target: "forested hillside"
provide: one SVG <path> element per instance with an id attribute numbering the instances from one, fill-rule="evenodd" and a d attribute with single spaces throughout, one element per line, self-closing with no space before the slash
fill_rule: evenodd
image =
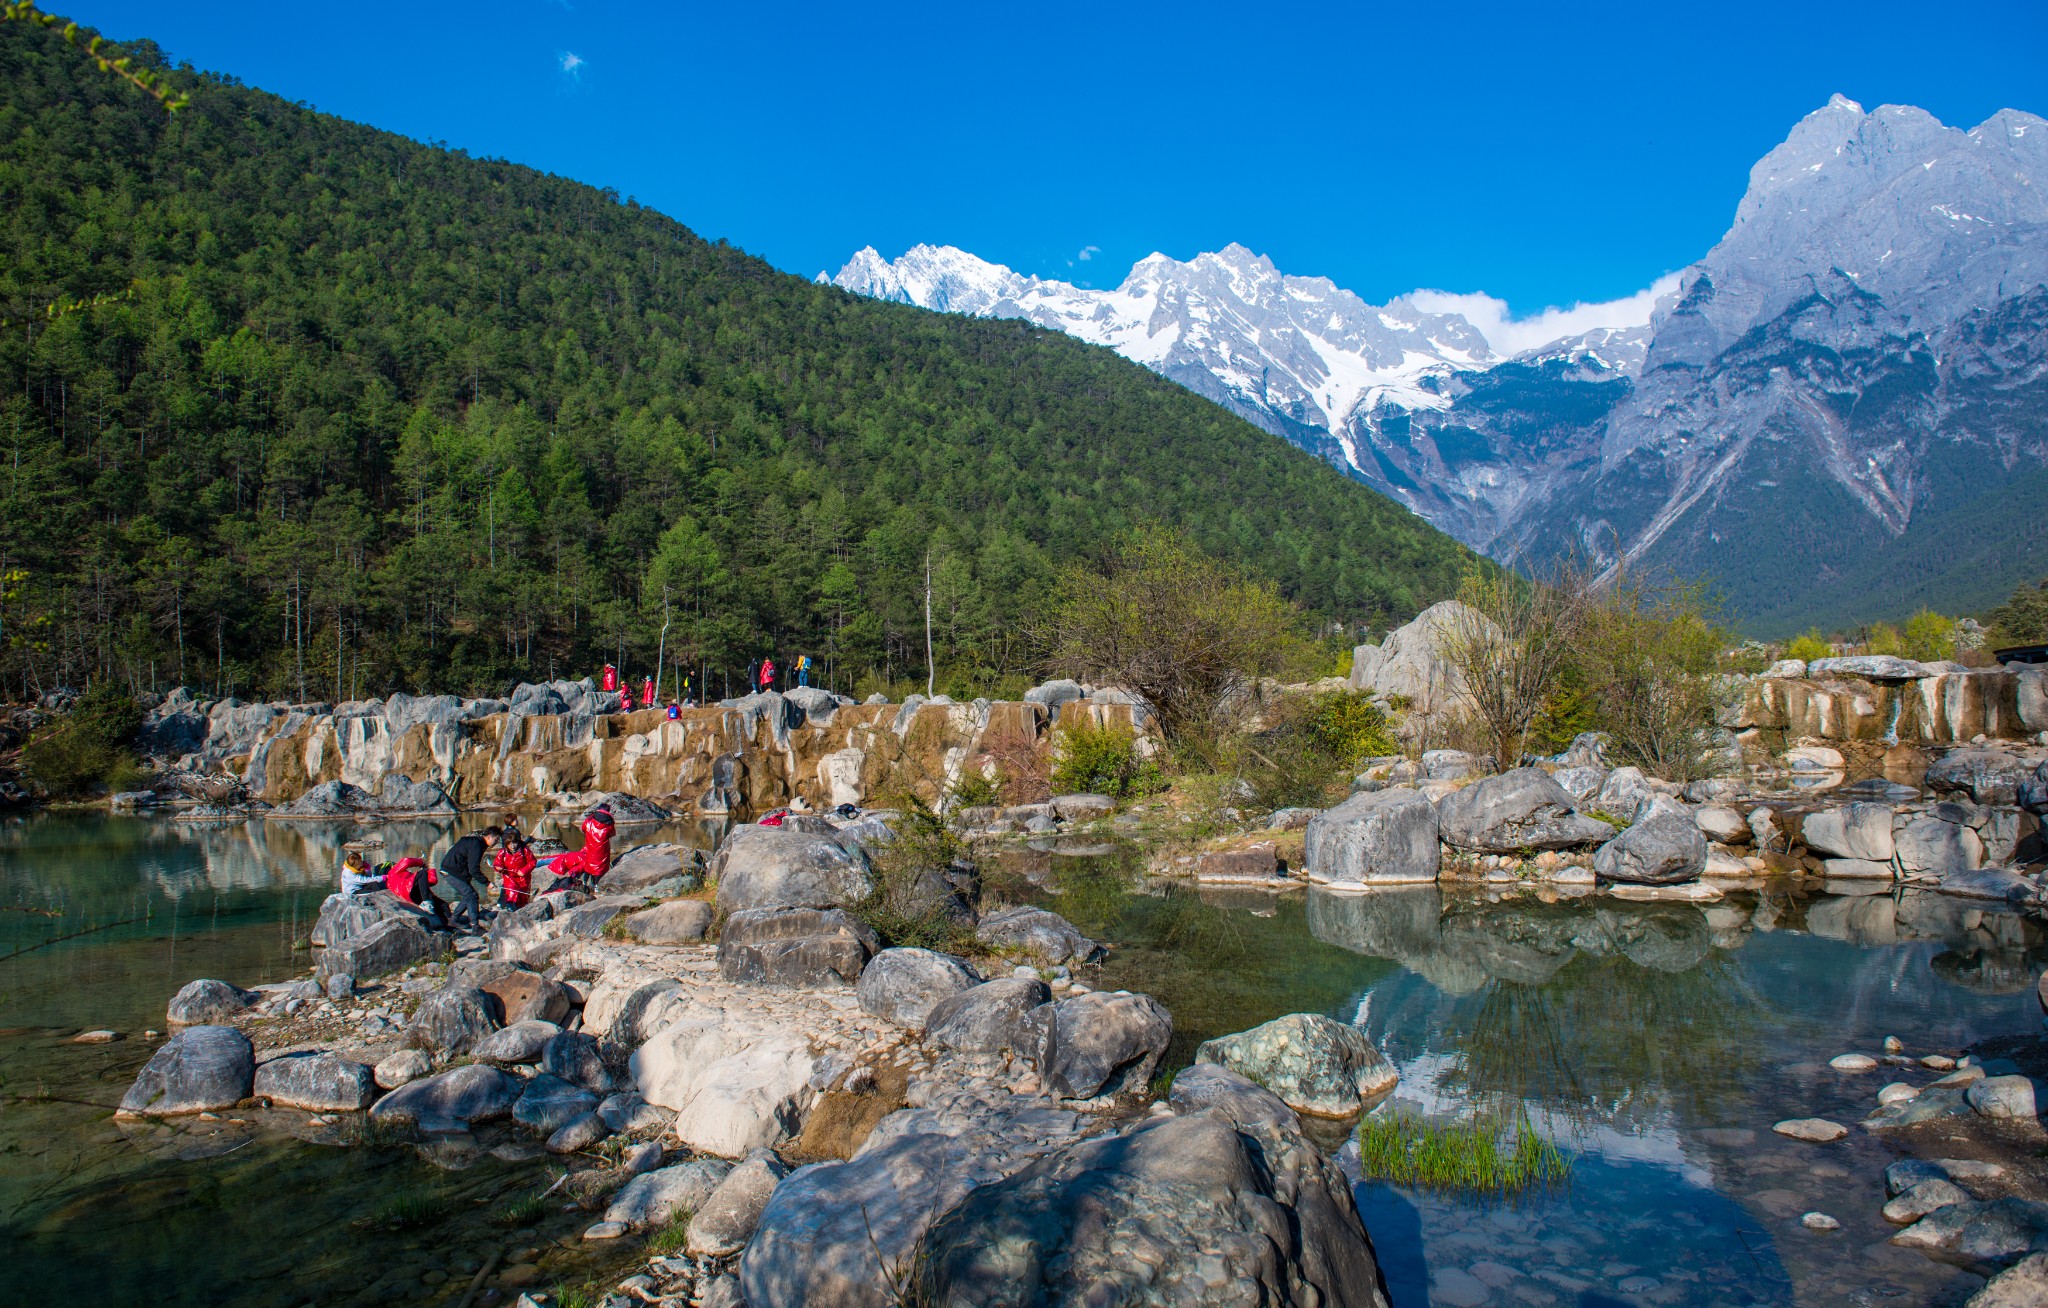
<path id="1" fill-rule="evenodd" d="M 1063 563 L 1148 520 L 1184 526 L 1202 547 L 1266 575 L 1323 618 L 1385 621 L 1448 593 L 1469 555 L 1389 501 L 1135 364 L 1048 331 L 876 302 L 790 276 L 606 191 L 367 129 L 216 78 L 176 77 L 193 102 L 174 117 L 46 32 L 12 25 L 0 33 L 0 471 L 0 694 L 106 679 L 262 695 L 365 696 L 396 688 L 489 691 L 516 677 L 583 674 L 606 656 L 646 670 L 663 636 L 673 664 L 730 668 L 768 651 L 830 659 L 837 684 L 923 669 L 924 570 L 929 556 L 942 679 L 966 690 L 1027 669 L 1026 628 Z M 52 317 L 44 306 L 96 296 L 114 302 Z"/>

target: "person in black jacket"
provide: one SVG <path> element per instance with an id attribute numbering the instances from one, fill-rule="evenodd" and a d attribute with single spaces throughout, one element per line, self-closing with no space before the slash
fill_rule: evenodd
<path id="1" fill-rule="evenodd" d="M 503 834 L 500 827 L 492 826 L 459 838 L 442 857 L 439 867 L 440 876 L 432 888 L 434 894 L 451 905 L 450 917 L 456 929 L 480 930 L 480 889 L 488 877 L 487 852 L 498 845 Z"/>

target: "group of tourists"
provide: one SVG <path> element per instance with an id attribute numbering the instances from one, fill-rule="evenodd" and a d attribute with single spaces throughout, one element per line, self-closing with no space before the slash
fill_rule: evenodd
<path id="1" fill-rule="evenodd" d="M 608 806 L 600 804 L 582 819 L 582 848 L 555 855 L 544 862 L 535 855 L 517 812 L 507 812 L 500 823 L 457 838 L 434 867 L 421 857 L 408 856 L 372 867 L 360 851 L 348 851 L 342 869 L 342 893 L 355 896 L 382 889 L 424 912 L 437 929 L 474 933 L 482 930 L 483 903 L 496 875 L 496 903 L 500 909 L 517 909 L 532 902 L 534 872 L 545 871 L 553 877 L 549 892 L 574 888 L 592 892 L 610 867 L 615 820 Z"/>
<path id="2" fill-rule="evenodd" d="M 622 678 L 615 664 L 607 663 L 603 668 L 599 683 L 603 691 L 620 695 L 620 712 L 665 707 L 667 718 L 673 720 L 679 718 L 681 710 L 695 705 L 691 676 L 686 674 L 681 677 L 678 696 L 671 696 L 664 706 L 657 705 L 657 688 L 651 676 L 644 676 L 637 697 L 629 681 Z M 749 690 L 765 692 L 778 687 L 779 670 L 773 658 L 769 657 L 749 663 L 746 684 Z M 808 687 L 809 676 L 815 665 L 807 654 L 799 654 L 791 665 L 797 687 Z"/>

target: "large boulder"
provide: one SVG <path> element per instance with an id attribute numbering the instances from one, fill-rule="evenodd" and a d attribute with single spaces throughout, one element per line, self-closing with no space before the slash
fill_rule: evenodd
<path id="1" fill-rule="evenodd" d="M 679 1110 L 671 1132 L 692 1149 L 725 1157 L 743 1157 L 753 1149 L 775 1147 L 796 1136 L 815 1093 L 811 1083 L 819 1061 L 800 1032 L 754 1028 L 709 1017 L 679 1021 L 656 1035 L 632 1055 L 631 1068 L 639 1091 L 649 1103 Z"/>
<path id="2" fill-rule="evenodd" d="M 439 1122 L 474 1123 L 507 1117 L 526 1086 L 522 1079 L 485 1064 L 469 1064 L 405 1083 L 376 1102 L 369 1112 L 372 1119 L 412 1123 Z"/>
<path id="3" fill-rule="evenodd" d="M 1590 806 L 1602 812 L 1632 821 L 1637 813 L 1657 795 L 1640 769 L 1633 766 L 1624 766 L 1611 770 L 1604 779 Z"/>
<path id="4" fill-rule="evenodd" d="M 981 983 L 981 977 L 969 964 L 952 956 L 917 948 L 889 948 L 877 953 L 867 964 L 856 985 L 856 994 L 864 1011 L 898 1025 L 916 1029 L 923 1028 L 933 1008 L 942 1001 Z"/>
<path id="5" fill-rule="evenodd" d="M 2016 804 L 2018 788 L 2032 769 L 2029 763 L 2012 755 L 1993 750 L 1965 748 L 1952 751 L 1927 769 L 1924 781 L 1926 788 L 1937 793 L 1964 792 L 1977 804 L 2008 806 Z"/>
<path id="6" fill-rule="evenodd" d="M 471 1052 L 477 1060 L 496 1063 L 531 1064 L 538 1060 L 548 1042 L 561 1033 L 561 1028 L 551 1021 L 521 1020 L 492 1032 L 476 1042 Z"/>
<path id="7" fill-rule="evenodd" d="M 1295 1129 L 1262 1120 L 1239 1125 L 1218 1108 L 1189 1115 L 1150 1119 L 1123 1133 L 1076 1142 L 1000 1181 L 980 1186 L 934 1224 L 922 1242 L 924 1301 L 942 1308 L 1021 1308 L 1041 1304 L 1113 1303 L 1131 1305 L 1317 1304 L 1327 1308 L 1385 1308 L 1371 1246 L 1342 1172 Z M 1143 1231 L 1145 1254 L 1134 1257 L 1131 1232 Z"/>
<path id="8" fill-rule="evenodd" d="M 347 895 L 331 894 L 323 904 L 309 937 L 315 947 L 326 948 L 363 933 L 384 920 L 423 921 L 420 913 L 387 891 L 378 890 L 365 894 Z"/>
<path id="9" fill-rule="evenodd" d="M 1001 910 L 982 919 L 976 929 L 977 940 L 997 951 L 1014 952 L 1044 964 L 1055 965 L 1066 963 L 1083 964 L 1095 961 L 1104 953 L 1100 945 L 1084 936 L 1065 919 L 1057 914 L 1027 905 L 1020 905 Z"/>
<path id="10" fill-rule="evenodd" d="M 1675 884 L 1697 879 L 1707 863 L 1707 841 L 1687 809 L 1673 801 L 1659 797 L 1629 827 L 1598 850 L 1593 863 L 1596 874 L 1611 882 L 1653 885 Z"/>
<path id="11" fill-rule="evenodd" d="M 1222 1065 L 1267 1089 L 1297 1112 L 1324 1118 L 1350 1118 L 1370 1109 L 1394 1090 L 1400 1075 L 1362 1030 L 1320 1014 L 1300 1013 L 1280 1017 L 1250 1030 L 1204 1042 L 1196 1052 L 1196 1062 Z"/>
<path id="12" fill-rule="evenodd" d="M 605 1221 L 618 1223 L 630 1230 L 648 1230 L 664 1225 L 677 1215 L 699 1212 L 733 1170 L 732 1164 L 719 1159 L 699 1159 L 653 1170 L 633 1178 L 615 1194 L 603 1217 Z"/>
<path id="13" fill-rule="evenodd" d="M 1801 834 L 1809 849 L 1824 857 L 1888 863 L 1894 856 L 1893 814 L 1888 805 L 1858 801 L 1840 807 L 1821 810 L 1806 815 L 1801 824 Z"/>
<path id="14" fill-rule="evenodd" d="M 729 1172 L 710 1195 L 697 1205 L 686 1231 L 686 1251 L 693 1256 L 722 1258 L 740 1253 L 752 1236 L 777 1185 L 788 1175 L 788 1168 L 769 1150 L 756 1150 Z"/>
<path id="15" fill-rule="evenodd" d="M 393 772 L 382 778 L 372 804 L 379 813 L 388 816 L 453 816 L 460 810 L 439 784 L 426 780 L 414 781 Z"/>
<path id="16" fill-rule="evenodd" d="M 289 804 L 271 810 L 267 816 L 273 818 L 331 819 L 352 817 L 376 809 L 376 801 L 370 794 L 347 782 L 336 780 L 314 786 Z"/>
<path id="17" fill-rule="evenodd" d="M 1894 831 L 1895 858 L 1902 872 L 1909 874 L 1930 874 L 1941 876 L 1968 871 L 1983 866 L 1982 840 L 1971 827 L 1945 821 L 1932 814 L 1922 814 Z"/>
<path id="18" fill-rule="evenodd" d="M 1088 1099 L 1104 1094 L 1145 1091 L 1171 1038 L 1172 1020 L 1166 1009 L 1148 995 L 1125 992 L 1092 992 L 1070 997 L 1034 1010 L 1027 1018 L 1029 1032 L 1036 1040 L 1029 1053 L 1047 1089 L 1061 1099 Z"/>
<path id="19" fill-rule="evenodd" d="M 1416 713 L 1425 715 L 1461 708 L 1469 703 L 1469 692 L 1449 653 L 1453 643 L 1474 632 L 1497 631 L 1483 614 L 1459 601 L 1445 600 L 1431 606 L 1408 623 L 1390 632 L 1380 644 L 1355 647 L 1349 683 L 1354 690 L 1370 690 L 1380 699 L 1402 696 Z"/>
<path id="20" fill-rule="evenodd" d="M 1026 1019 L 1034 1010 L 1050 1002 L 1051 992 L 1044 982 L 1034 978 L 1009 977 L 990 981 L 940 1001 L 927 1013 L 926 1032 L 931 1041 L 960 1053 L 977 1054 L 1036 1048 L 1037 1031 L 1028 1027 Z"/>
<path id="21" fill-rule="evenodd" d="M 303 1052 L 274 1057 L 255 1069 L 252 1094 L 271 1100 L 273 1104 L 319 1112 L 355 1111 L 368 1107 L 377 1094 L 374 1076 L 370 1066 L 326 1052 Z"/>
<path id="22" fill-rule="evenodd" d="M 324 949 L 316 963 L 316 975 L 323 981 L 333 975 L 349 975 L 359 980 L 397 970 L 434 957 L 444 951 L 448 937 L 427 931 L 420 918 L 385 919 Z"/>
<path id="23" fill-rule="evenodd" d="M 728 913 L 771 907 L 838 908 L 857 904 L 874 890 L 866 854 L 831 837 L 775 827 L 741 826 L 729 835 L 712 860 L 711 871 L 717 883 L 718 905 Z"/>
<path id="24" fill-rule="evenodd" d="M 499 1029 L 498 1005 L 487 993 L 471 988 L 449 988 L 430 994 L 418 1007 L 407 1030 L 406 1044 L 440 1058 L 450 1058 L 471 1053 L 483 1039 Z"/>
<path id="25" fill-rule="evenodd" d="M 702 856 L 696 849 L 672 843 L 658 843 L 634 847 L 615 857 L 604 878 L 607 889 L 617 892 L 641 891 L 673 878 L 682 878 L 687 886 L 693 879 L 701 884 Z"/>
<path id="26" fill-rule="evenodd" d="M 611 922 L 621 914 L 637 909 L 646 902 L 642 896 L 609 894 L 558 912 L 552 924 L 555 936 L 565 938 L 596 939 L 601 937 Z"/>
<path id="27" fill-rule="evenodd" d="M 598 1096 L 584 1087 L 543 1072 L 529 1079 L 511 1111 L 514 1121 L 542 1135 L 550 1135 L 569 1123 L 596 1110 L 600 1102 Z"/>
<path id="28" fill-rule="evenodd" d="M 519 968 L 477 983 L 475 987 L 496 1000 L 506 1025 L 533 1022 L 558 1025 L 568 1020 L 572 1006 L 572 996 L 567 987 L 552 978 Z M 454 976 L 451 968 L 451 985 L 461 985 L 460 979 Z M 454 968 L 463 967 L 459 961 Z"/>
<path id="29" fill-rule="evenodd" d="M 1527 766 L 1488 778 L 1445 796 L 1437 806 L 1442 842 L 1466 851 L 1492 853 L 1560 849 L 1607 841 L 1615 832 L 1609 824 L 1578 814 L 1571 798 L 1545 771 Z"/>
<path id="30" fill-rule="evenodd" d="M 1360 793 L 1309 820 L 1305 833 L 1304 868 L 1309 880 L 1335 884 L 1397 884 L 1434 882 L 1437 878 L 1441 854 L 1438 811 L 1420 792 L 1403 788 Z"/>
<path id="31" fill-rule="evenodd" d="M 257 992 L 244 990 L 229 983 L 212 979 L 201 979 L 190 982 L 179 990 L 167 1006 L 167 1020 L 172 1027 L 213 1024 L 242 1013 L 263 997 Z"/>
<path id="32" fill-rule="evenodd" d="M 542 1047 L 539 1065 L 543 1073 L 577 1085 L 598 1094 L 608 1093 L 612 1086 L 612 1077 L 605 1064 L 598 1041 L 586 1032 L 562 1032 L 548 1040 Z"/>
<path id="33" fill-rule="evenodd" d="M 651 945 L 674 945 L 699 942 L 705 938 L 714 916 L 712 905 L 700 900 L 676 899 L 630 914 L 625 921 L 625 931 L 636 942 Z"/>
<path id="34" fill-rule="evenodd" d="M 808 987 L 853 983 L 880 945 L 873 932 L 841 910 L 785 907 L 748 909 L 730 914 L 722 928 L 718 952 L 720 974 L 733 982 Z"/>
<path id="35" fill-rule="evenodd" d="M 230 1108 L 251 1094 L 255 1073 L 254 1049 L 246 1035 L 230 1026 L 202 1025 L 190 1027 L 171 1038 L 152 1055 L 120 1102 L 119 1112 L 126 1115 L 165 1116 Z"/>

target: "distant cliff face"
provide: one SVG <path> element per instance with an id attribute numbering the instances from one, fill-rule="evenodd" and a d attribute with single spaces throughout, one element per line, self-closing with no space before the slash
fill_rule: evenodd
<path id="1" fill-rule="evenodd" d="M 954 250 L 921 247 L 892 264 L 865 250 L 834 279 L 853 290 L 960 312 L 1026 318 L 1114 348 L 1328 459 L 1471 545 L 1536 563 L 1570 550 L 1605 561 L 1621 557 L 1718 584 L 1731 614 L 1759 632 L 1893 615 L 1924 602 L 1950 610 L 1984 607 L 2048 565 L 2048 293 L 2048 120 L 2008 110 L 1965 132 L 1910 107 L 1863 108 L 1837 96 L 1756 165 L 1729 232 L 1645 315 L 1513 354 L 1500 349 L 1461 315 L 1424 313 L 1404 299 L 1379 309 L 1322 279 L 1289 278 L 1239 246 L 1183 263 L 1154 255 L 1112 292 L 1019 276 Z"/>

